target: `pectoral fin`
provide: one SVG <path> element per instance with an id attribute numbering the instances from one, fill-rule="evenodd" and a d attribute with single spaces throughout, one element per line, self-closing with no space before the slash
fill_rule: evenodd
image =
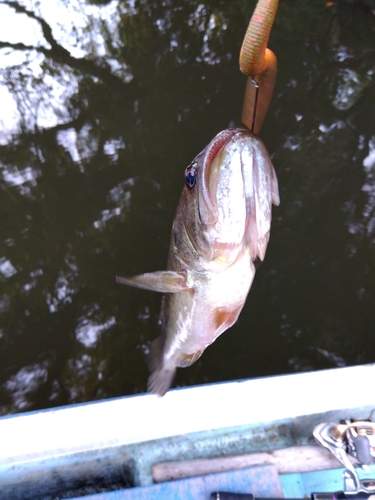
<path id="1" fill-rule="evenodd" d="M 188 285 L 186 279 L 186 273 L 173 271 L 157 271 L 155 272 L 142 274 L 131 277 L 120 277 L 116 276 L 116 282 L 127 285 L 163 293 L 174 293 L 192 290 Z"/>

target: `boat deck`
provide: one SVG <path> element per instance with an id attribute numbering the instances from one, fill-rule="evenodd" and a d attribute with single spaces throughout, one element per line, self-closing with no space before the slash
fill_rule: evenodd
<path id="1" fill-rule="evenodd" d="M 343 477 L 344 469 L 338 469 L 315 472 L 287 474 L 278 475 L 277 468 L 271 464 L 263 466 L 256 466 L 244 469 L 174 481 L 149 486 L 85 496 L 83 500 L 174 500 L 178 499 L 185 500 L 209 500 L 211 492 L 218 491 L 227 491 L 235 493 L 251 493 L 257 498 L 285 498 L 302 499 L 308 497 L 314 492 L 330 492 L 343 491 Z M 371 466 L 370 471 L 362 477 L 375 477 L 375 466 Z M 82 500 L 82 497 L 76 497 L 72 500 Z"/>
<path id="2" fill-rule="evenodd" d="M 186 491 L 195 491 L 194 499 L 207 498 L 207 490 L 234 489 L 238 492 L 251 492 L 257 496 L 284 496 L 297 498 L 318 490 L 342 490 L 342 471 L 337 469 L 326 474 L 320 471 L 317 476 L 300 467 L 303 460 L 296 458 L 293 467 L 284 467 L 267 464 L 265 469 L 247 467 L 235 472 L 226 471 L 157 484 L 153 484 L 153 466 L 164 462 L 202 460 L 214 457 L 246 456 L 257 453 L 316 444 L 311 434 L 315 426 L 323 422 L 338 422 L 341 418 L 367 419 L 375 407 L 375 399 L 370 388 L 375 377 L 375 364 L 361 366 L 263 378 L 173 390 L 161 398 L 151 395 L 140 395 L 0 418 L 0 500 L 76 498 L 95 484 L 117 484 L 125 489 L 84 497 L 88 500 L 117 500 L 151 498 L 158 499 L 179 498 L 178 488 L 187 488 L 181 498 L 188 499 Z M 276 471 L 278 490 L 268 490 L 274 466 Z M 324 478 L 319 483 L 315 482 L 317 477 Z"/>

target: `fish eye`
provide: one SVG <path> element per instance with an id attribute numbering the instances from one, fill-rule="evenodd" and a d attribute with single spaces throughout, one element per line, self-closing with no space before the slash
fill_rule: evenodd
<path id="1" fill-rule="evenodd" d="M 196 163 L 193 163 L 187 167 L 185 171 L 185 183 L 188 189 L 191 190 L 193 189 L 196 183 Z"/>

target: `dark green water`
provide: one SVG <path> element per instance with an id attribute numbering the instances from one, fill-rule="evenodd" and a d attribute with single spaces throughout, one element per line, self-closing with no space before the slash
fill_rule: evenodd
<path id="1" fill-rule="evenodd" d="M 145 359 L 148 343 L 156 337 L 160 295 L 115 284 L 115 275 L 129 275 L 165 268 L 172 219 L 183 183 L 183 170 L 220 130 L 239 123 L 246 78 L 238 70 L 239 49 L 255 0 L 77 1 L 72 0 L 25 2 L 0 2 L 0 244 L 0 414 L 5 414 L 145 391 L 148 374 Z M 332 7 L 319 0 L 282 0 L 269 44 L 278 56 L 279 71 L 274 98 L 261 135 L 272 157 L 279 178 L 281 205 L 275 209 L 271 238 L 265 261 L 259 268 L 246 305 L 237 324 L 218 339 L 192 367 L 178 371 L 175 386 L 375 362 L 375 27 L 374 2 L 336 1 Z"/>

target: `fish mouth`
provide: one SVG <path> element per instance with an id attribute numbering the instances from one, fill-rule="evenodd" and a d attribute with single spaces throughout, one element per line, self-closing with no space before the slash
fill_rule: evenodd
<path id="1" fill-rule="evenodd" d="M 272 215 L 272 203 L 276 205 L 280 203 L 277 178 L 269 155 L 262 141 L 254 135 L 251 140 L 246 142 L 246 146 L 241 155 L 243 183 L 246 207 L 246 217 L 245 234 L 251 257 L 253 261 L 257 258 L 263 261 L 269 240 Z"/>
<path id="2" fill-rule="evenodd" d="M 199 213 L 201 222 L 207 226 L 216 227 L 214 232 L 216 240 L 228 244 L 246 243 L 249 249 L 252 260 L 257 258 L 264 259 L 269 237 L 272 214 L 272 201 L 276 206 L 280 202 L 279 198 L 277 178 L 269 155 L 262 141 L 255 135 L 243 128 L 232 128 L 220 132 L 208 145 L 201 159 L 199 201 Z"/>
<path id="3" fill-rule="evenodd" d="M 217 182 L 218 172 L 212 170 L 212 166 L 215 159 L 230 140 L 237 134 L 245 132 L 245 130 L 241 128 L 229 128 L 217 134 L 207 147 L 203 159 L 203 164 L 201 170 L 201 187 L 199 199 L 199 213 L 202 223 L 208 225 L 212 225 L 217 222 L 218 212 L 216 201 L 216 191 L 215 187 Z"/>

